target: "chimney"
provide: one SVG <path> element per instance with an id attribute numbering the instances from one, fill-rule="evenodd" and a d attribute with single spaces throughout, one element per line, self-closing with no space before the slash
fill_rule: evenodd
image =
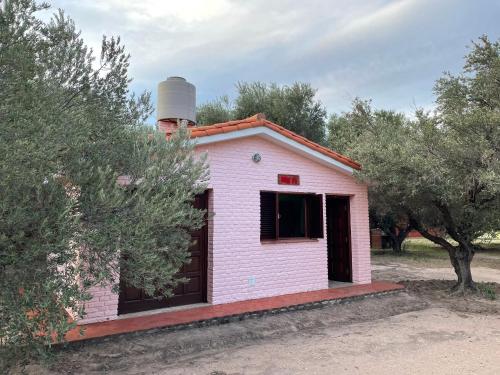
<path id="1" fill-rule="evenodd" d="M 157 129 L 163 131 L 169 136 L 176 130 L 181 123 L 185 121 L 188 126 L 194 126 L 196 122 L 196 89 L 194 85 L 188 82 L 183 77 L 169 77 L 164 81 L 158 84 L 157 112 Z"/>

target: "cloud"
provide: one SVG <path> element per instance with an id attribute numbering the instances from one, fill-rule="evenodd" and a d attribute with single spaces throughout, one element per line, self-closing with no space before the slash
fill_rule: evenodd
<path id="1" fill-rule="evenodd" d="M 457 70 L 461 66 L 466 44 L 485 32 L 498 39 L 500 27 L 495 16 L 500 10 L 500 3 L 484 0 L 472 2 L 465 0 L 382 0 L 348 1 L 312 0 L 305 2 L 290 0 L 209 0 L 110 0 L 102 1 L 80 0 L 52 0 L 53 6 L 64 8 L 76 22 L 87 42 L 98 49 L 102 35 L 120 35 L 132 56 L 130 73 L 134 78 L 132 89 L 139 91 L 145 89 L 155 91 L 157 82 L 171 75 L 181 75 L 197 85 L 199 103 L 226 94 L 234 95 L 234 82 L 260 80 L 287 84 L 297 81 L 311 82 L 318 90 L 318 96 L 331 112 L 347 109 L 351 100 L 357 96 L 372 98 L 377 106 L 408 111 L 415 106 L 432 106 L 432 85 L 444 69 Z"/>
<path id="2" fill-rule="evenodd" d="M 97 2 L 89 2 L 88 6 L 93 7 L 102 12 L 116 12 L 126 15 L 131 22 L 146 24 L 151 24 L 152 21 L 158 21 L 167 18 L 178 20 L 186 24 L 192 24 L 196 22 L 200 22 L 225 12 L 229 9 L 229 1 L 225 0 L 213 0 L 209 1 L 201 0 L 177 1 L 151 0 L 133 1 L 111 0 Z"/>

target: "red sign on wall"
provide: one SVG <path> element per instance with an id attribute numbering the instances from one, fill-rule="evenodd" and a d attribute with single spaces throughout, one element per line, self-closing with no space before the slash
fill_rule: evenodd
<path id="1" fill-rule="evenodd" d="M 285 185 L 300 185 L 300 180 L 299 175 L 298 175 L 278 174 L 278 184 Z"/>

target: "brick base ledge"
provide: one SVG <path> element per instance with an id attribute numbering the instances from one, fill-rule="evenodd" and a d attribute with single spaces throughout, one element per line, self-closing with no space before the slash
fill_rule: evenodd
<path id="1" fill-rule="evenodd" d="M 343 296 L 335 296 L 331 298 L 327 297 L 312 301 L 297 303 L 290 301 L 287 305 L 276 307 L 259 309 L 254 307 L 248 311 L 240 311 L 236 313 L 219 314 L 216 316 L 204 317 L 202 313 L 198 320 L 196 315 L 192 314 L 192 317 L 181 322 L 167 322 L 153 326 L 147 324 L 141 325 L 142 329 L 138 328 L 136 324 L 128 325 L 126 319 L 90 324 L 86 326 L 86 330 L 83 336 L 79 334 L 79 327 L 69 332 L 66 336 L 67 342 L 87 341 L 106 341 L 110 339 L 127 335 L 139 335 L 162 331 L 174 331 L 200 327 L 212 326 L 217 325 L 293 311 L 309 310 L 376 297 L 396 294 L 401 292 L 405 289 L 402 285 L 390 283 L 392 287 L 388 287 L 383 290 L 366 291 L 361 294 L 355 294 Z M 175 312 L 168 312 L 157 314 L 160 316 L 164 314 L 169 315 L 195 312 L 196 308 L 191 311 L 187 310 Z M 129 318 L 133 320 L 144 320 L 150 318 L 154 318 L 154 315 L 141 317 Z"/>

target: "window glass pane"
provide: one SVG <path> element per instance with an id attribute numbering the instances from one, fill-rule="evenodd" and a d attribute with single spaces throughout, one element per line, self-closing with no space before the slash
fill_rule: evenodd
<path id="1" fill-rule="evenodd" d="M 279 194 L 279 238 L 296 237 L 305 237 L 305 195 Z"/>

